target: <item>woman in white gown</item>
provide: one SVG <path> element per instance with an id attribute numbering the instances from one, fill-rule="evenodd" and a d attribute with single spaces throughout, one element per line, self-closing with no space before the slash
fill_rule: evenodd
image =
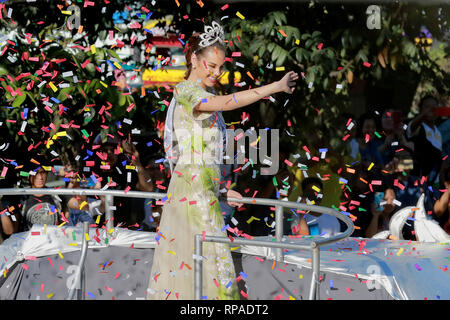
<path id="1" fill-rule="evenodd" d="M 194 299 L 194 273 L 193 268 L 194 234 L 225 236 L 224 221 L 218 200 L 220 181 L 219 161 L 223 145 L 222 132 L 219 123 L 223 123 L 221 112 L 235 109 L 246 106 L 278 92 L 292 93 L 295 82 L 299 77 L 295 72 L 289 72 L 279 81 L 254 89 L 242 91 L 231 95 L 217 96 L 206 91 L 206 87 L 213 87 L 221 74 L 225 58 L 224 36 L 223 29 L 214 21 L 212 26 L 206 26 L 203 34 L 195 34 L 189 39 L 186 57 L 188 70 L 186 79 L 175 87 L 174 98 L 168 111 L 168 116 L 173 116 L 173 129 L 177 140 L 172 143 L 177 145 L 179 153 L 174 156 L 178 159 L 167 191 L 168 197 L 164 204 L 157 238 L 158 244 L 155 250 L 147 298 L 152 299 Z M 203 295 L 207 299 L 240 299 L 235 279 L 236 276 L 229 245 L 216 243 L 205 243 L 203 247 Z M 241 198 L 240 194 L 232 190 L 228 190 L 227 197 Z M 237 203 L 228 203 L 233 206 L 242 205 Z"/>

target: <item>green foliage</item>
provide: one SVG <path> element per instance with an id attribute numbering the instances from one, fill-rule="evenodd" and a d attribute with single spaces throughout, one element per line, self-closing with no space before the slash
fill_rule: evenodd
<path id="1" fill-rule="evenodd" d="M 245 64 L 245 71 L 231 63 L 228 67 L 244 74 L 244 80 L 251 86 L 268 83 L 281 78 L 285 71 L 276 71 L 278 67 L 284 66 L 286 71 L 293 70 L 302 75 L 293 96 L 279 95 L 276 103 L 262 102 L 259 115 L 252 110 L 253 121 L 247 124 L 280 128 L 284 138 L 294 142 L 298 151 L 305 145 L 313 145 L 317 147 L 329 147 L 338 151 L 344 148 L 342 141 L 346 120 L 342 113 L 350 111 L 350 93 L 356 80 L 366 81 L 370 86 L 386 85 L 402 78 L 410 82 L 413 87 L 422 82 L 431 81 L 434 88 L 441 92 L 446 92 L 448 85 L 448 74 L 435 61 L 427 49 L 416 45 L 412 36 L 408 36 L 405 31 L 411 29 L 409 24 L 426 23 L 426 18 L 419 22 L 417 18 L 409 19 L 407 13 L 411 10 L 410 6 L 402 4 L 382 7 L 382 28 L 378 30 L 369 30 L 365 25 L 366 14 L 364 6 L 323 5 L 315 3 L 309 6 L 305 4 L 291 4 L 283 11 L 274 11 L 264 15 L 252 16 L 243 20 L 233 16 L 228 23 L 229 29 L 228 38 L 233 41 L 232 51 L 239 51 L 243 54 L 238 61 Z M 245 75 L 248 70 L 253 76 L 258 75 L 255 81 Z M 350 19 L 345 23 L 341 20 L 345 17 Z M 313 15 L 314 20 L 306 15 Z M 273 63 L 273 69 L 268 68 Z M 283 106 L 288 98 L 288 104 Z"/>

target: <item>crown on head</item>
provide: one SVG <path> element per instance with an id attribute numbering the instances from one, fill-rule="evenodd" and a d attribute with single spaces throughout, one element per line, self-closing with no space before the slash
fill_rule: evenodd
<path id="1" fill-rule="evenodd" d="M 211 26 L 205 25 L 204 30 L 206 31 L 200 35 L 200 40 L 201 38 L 200 44 L 199 42 L 200 47 L 206 47 L 210 46 L 216 42 L 218 41 L 221 43 L 223 43 L 225 39 L 224 32 L 223 28 L 217 23 L 218 22 L 213 21 Z"/>

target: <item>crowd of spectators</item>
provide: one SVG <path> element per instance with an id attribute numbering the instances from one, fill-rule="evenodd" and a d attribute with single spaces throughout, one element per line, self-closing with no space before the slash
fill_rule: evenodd
<path id="1" fill-rule="evenodd" d="M 389 223 L 392 216 L 402 208 L 416 206 L 420 196 L 425 193 L 425 212 L 450 234 L 449 202 L 450 196 L 450 164 L 446 153 L 450 140 L 446 128 L 448 120 L 436 116 L 436 111 L 439 106 L 438 100 L 431 96 L 426 96 L 419 102 L 419 114 L 408 121 L 401 112 L 391 108 L 366 114 L 357 119 L 349 115 L 345 115 L 346 150 L 342 153 L 335 152 L 328 145 L 326 157 L 322 157 L 318 150 L 327 144 L 313 136 L 303 156 L 282 142 L 278 153 L 280 168 L 274 176 L 260 175 L 261 165 L 244 166 L 236 165 L 221 165 L 222 180 L 226 186 L 246 197 L 279 199 L 334 208 L 352 219 L 355 226 L 352 236 L 369 238 L 389 229 Z M 92 142 L 90 150 L 86 150 L 91 166 L 80 160 L 58 167 L 41 155 L 33 154 L 22 169 L 24 181 L 18 183 L 13 179 L 3 179 L 1 187 L 14 187 L 45 188 L 49 177 L 64 184 L 59 187 L 160 192 L 166 193 L 171 174 L 165 160 L 161 141 L 156 134 L 143 136 L 133 142 L 130 137 L 120 140 L 111 135 L 98 134 Z M 103 196 L 56 196 L 35 194 L 26 197 L 4 195 L 1 200 L 1 234 L 3 240 L 15 233 L 28 230 L 35 224 L 75 226 L 86 220 L 92 226 L 105 225 L 105 200 Z M 230 234 L 239 235 L 262 236 L 275 233 L 275 208 L 270 206 L 246 205 L 233 208 L 220 199 L 224 220 Z M 157 231 L 159 219 L 162 212 L 162 204 L 154 199 L 140 199 L 125 197 L 114 197 L 114 226 L 136 230 Z M 284 209 L 284 234 L 295 237 L 317 235 L 328 237 L 343 231 L 347 227 L 336 217 L 311 211 Z M 414 219 L 410 219 L 403 229 L 403 239 L 417 240 L 414 233 Z M 443 135 L 440 131 L 438 125 L 442 126 Z"/>

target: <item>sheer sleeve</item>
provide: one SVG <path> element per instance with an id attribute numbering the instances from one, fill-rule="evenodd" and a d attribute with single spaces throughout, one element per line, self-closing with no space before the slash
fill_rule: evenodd
<path id="1" fill-rule="evenodd" d="M 201 102 L 206 102 L 210 97 L 214 96 L 213 94 L 208 92 L 204 89 L 198 85 L 192 82 L 188 81 L 183 81 L 176 86 L 174 96 L 177 102 L 181 104 L 188 115 L 189 114 L 193 118 L 200 121 L 209 118 L 214 112 L 198 112 L 193 109 Z"/>

